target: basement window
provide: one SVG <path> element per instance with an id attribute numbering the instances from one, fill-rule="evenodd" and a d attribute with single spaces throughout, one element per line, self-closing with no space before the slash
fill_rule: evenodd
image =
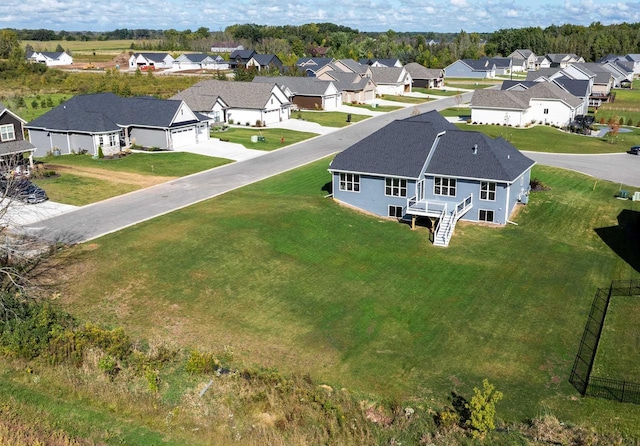
<path id="1" fill-rule="evenodd" d="M 481 210 L 483 209 L 479 210 L 479 221 L 490 222 L 494 222 L 494 211 L 492 210 Z"/>

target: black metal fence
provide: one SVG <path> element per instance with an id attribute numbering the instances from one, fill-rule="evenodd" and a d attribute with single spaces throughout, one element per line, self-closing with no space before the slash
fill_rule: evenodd
<path id="1" fill-rule="evenodd" d="M 596 377 L 592 377 L 591 374 L 611 297 L 616 296 L 640 296 L 640 280 L 631 280 L 627 281 L 613 281 L 608 289 L 598 289 L 594 298 L 591 309 L 574 363 L 569 380 L 580 394 L 626 402 L 640 404 L 640 384 L 621 380 Z"/>

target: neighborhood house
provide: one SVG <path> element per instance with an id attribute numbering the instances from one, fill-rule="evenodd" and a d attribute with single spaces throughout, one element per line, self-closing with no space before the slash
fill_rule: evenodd
<path id="1" fill-rule="evenodd" d="M 209 139 L 209 118 L 193 112 L 183 101 L 158 99 L 150 97 L 123 98 L 112 93 L 93 94 L 76 96 L 27 124 L 25 128 L 29 130 L 30 141 L 36 148 L 35 156 L 44 156 L 57 150 L 62 154 L 86 151 L 97 156 L 101 147 L 104 155 L 114 154 L 134 144 L 146 147 L 156 147 L 169 150 Z"/>
<path id="2" fill-rule="evenodd" d="M 493 223 L 505 226 L 518 203 L 527 204 L 530 187 L 530 170 L 535 163 L 502 138 L 493 139 L 479 132 L 460 131 L 435 111 L 393 122 L 336 155 L 329 167 L 332 178 L 333 196 L 335 200 L 376 215 L 411 220 L 413 226 L 419 217 L 429 217 L 433 224 L 435 245 L 447 246 L 458 220 Z"/>

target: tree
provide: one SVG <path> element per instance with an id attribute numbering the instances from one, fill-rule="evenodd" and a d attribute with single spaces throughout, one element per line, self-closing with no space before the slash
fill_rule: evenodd
<path id="1" fill-rule="evenodd" d="M 474 386 L 474 395 L 469 403 L 465 403 L 465 408 L 469 410 L 470 414 L 470 418 L 465 423 L 474 429 L 473 434 L 474 438 L 484 437 L 488 431 L 495 429 L 495 406 L 503 397 L 503 393 L 494 389 L 496 387 L 489 383 L 488 379 L 484 379 L 482 391 Z"/>
<path id="2" fill-rule="evenodd" d="M 0 30 L 0 58 L 5 59 L 9 58 L 13 51 L 20 46 L 20 42 L 18 39 L 18 35 L 16 31 L 9 29 Z"/>
<path id="3" fill-rule="evenodd" d="M 63 52 L 65 51 L 61 44 L 59 43 L 58 43 L 55 49 L 55 52 Z"/>

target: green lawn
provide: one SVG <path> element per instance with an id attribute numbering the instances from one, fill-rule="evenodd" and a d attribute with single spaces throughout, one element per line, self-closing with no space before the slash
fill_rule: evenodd
<path id="1" fill-rule="evenodd" d="M 630 297 L 614 296 L 611 301 L 604 326 L 592 374 L 594 376 L 605 378 L 623 380 L 640 383 L 640 363 L 637 359 L 637 355 L 640 350 L 640 339 L 638 335 L 640 331 L 640 300 L 638 296 Z M 603 289 L 608 284 L 603 284 Z"/>
<path id="2" fill-rule="evenodd" d="M 180 177 L 217 167 L 231 162 L 231 160 L 181 152 L 156 152 L 152 153 L 134 153 L 119 159 L 95 159 L 89 155 L 81 155 L 49 156 L 38 159 L 46 164 L 99 168 L 110 171 L 117 171 L 130 172 L 145 175 L 149 175 L 173 177 Z"/>
<path id="3" fill-rule="evenodd" d="M 420 104 L 434 100 L 427 98 L 422 98 L 407 96 L 382 95 L 381 94 L 380 99 L 398 102 L 404 103 L 415 104 Z"/>
<path id="4" fill-rule="evenodd" d="M 551 190 L 532 194 L 530 202 L 514 219 L 517 224 L 500 228 L 460 223 L 448 248 L 434 248 L 424 227 L 412 232 L 408 226 L 342 207 L 326 197 L 327 159 L 98 239 L 85 254 L 83 272 L 66 284 L 62 301 L 77 317 L 112 326 L 123 326 L 128 332 L 146 339 L 167 340 L 177 345 L 219 349 L 226 345 L 234 349 L 237 361 L 311 374 L 315 380 L 384 398 L 411 399 L 415 404 L 438 408 L 446 405 L 451 391 L 467 395 L 487 377 L 506 397 L 498 406 L 498 417 L 516 422 L 548 412 L 564 420 L 640 436 L 640 406 L 621 407 L 610 401 L 579 398 L 568 378 L 595 290 L 615 279 L 640 277 L 638 252 L 630 264 L 608 247 L 594 229 L 616 225 L 619 213 L 626 209 L 640 212 L 640 203 L 613 199 L 619 185 L 599 180 L 596 188 L 591 177 L 557 169 L 536 167 L 533 175 L 541 179 Z"/>
<path id="5" fill-rule="evenodd" d="M 57 177 L 35 179 L 32 181 L 45 190 L 50 200 L 70 205 L 81 206 L 107 199 L 139 189 L 136 185 L 130 184 L 116 183 L 100 179 L 65 173 Z"/>
<path id="6" fill-rule="evenodd" d="M 608 153 L 617 153 L 626 151 L 631 146 L 640 144 L 640 129 L 635 129 L 630 133 L 620 133 L 614 138 L 607 137 L 603 138 L 591 137 L 564 132 L 549 126 L 537 125 L 526 129 L 500 126 L 459 124 L 460 130 L 479 131 L 493 137 L 502 137 L 508 140 L 516 147 L 521 150 L 558 153 L 583 153 L 587 154 Z"/>
<path id="7" fill-rule="evenodd" d="M 344 127 L 350 125 L 347 121 L 348 113 L 338 112 L 323 112 L 301 111 L 293 113 L 292 118 L 301 119 L 312 122 L 315 122 L 323 126 L 330 127 Z M 357 122 L 369 118 L 367 115 L 351 114 L 351 122 Z"/>
<path id="8" fill-rule="evenodd" d="M 370 104 L 349 104 L 349 106 L 358 108 L 362 108 L 374 111 L 384 112 L 388 112 L 398 110 L 403 108 L 405 107 L 400 106 L 396 106 L 380 105 L 376 104 L 375 108 Z"/>
<path id="9" fill-rule="evenodd" d="M 430 89 L 423 88 L 419 87 L 415 87 L 414 86 L 413 91 L 422 93 L 427 94 L 441 96 L 455 96 L 462 93 L 464 92 L 450 90 Z"/>
<path id="10" fill-rule="evenodd" d="M 470 119 L 471 115 L 471 109 L 468 107 L 454 107 L 446 109 L 439 111 L 442 116 L 449 117 L 460 117 L 466 119 Z"/>
<path id="11" fill-rule="evenodd" d="M 24 102 L 24 106 L 19 107 L 15 95 L 3 101 L 4 105 L 13 111 L 22 118 L 29 122 L 42 115 L 74 96 L 70 94 L 53 93 L 49 94 L 42 93 L 36 95 L 32 94 L 27 96 L 23 96 Z M 51 101 L 47 102 L 49 98 Z"/>
<path id="12" fill-rule="evenodd" d="M 212 137 L 222 139 L 229 142 L 241 144 L 248 149 L 270 151 L 306 140 L 318 135 L 317 134 L 308 132 L 301 132 L 285 129 L 244 128 L 232 127 L 222 132 L 212 132 Z M 266 140 L 255 143 L 251 141 L 251 136 L 263 136 Z"/>

